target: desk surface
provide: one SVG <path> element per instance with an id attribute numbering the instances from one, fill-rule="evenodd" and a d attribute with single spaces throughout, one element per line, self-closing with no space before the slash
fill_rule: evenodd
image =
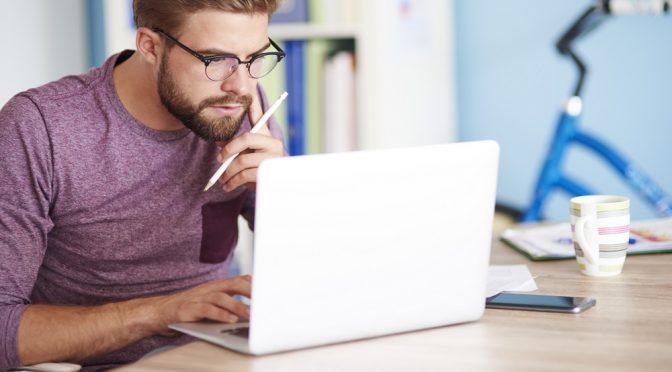
<path id="1" fill-rule="evenodd" d="M 672 254 L 635 256 L 628 257 L 622 275 L 612 278 L 592 278 L 581 275 L 574 260 L 532 262 L 496 241 L 490 261 L 494 264 L 527 264 L 539 287 L 537 293 L 596 297 L 597 306 L 579 315 L 539 312 L 486 309 L 483 319 L 472 323 L 261 357 L 246 356 L 203 342 L 194 342 L 124 367 L 120 371 L 166 371 L 173 370 L 196 371 L 375 371 L 500 370 L 531 371 L 550 370 L 669 371 L 672 365 Z"/>

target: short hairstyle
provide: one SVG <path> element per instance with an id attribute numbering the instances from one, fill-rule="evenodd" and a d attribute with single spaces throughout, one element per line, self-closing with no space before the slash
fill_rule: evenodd
<path id="1" fill-rule="evenodd" d="M 136 27 L 146 27 L 151 29 L 157 27 L 162 29 L 167 32 L 179 34 L 185 17 L 196 12 L 203 10 L 219 10 L 234 13 L 252 14 L 265 13 L 270 17 L 277 9 L 281 0 L 133 0 L 133 14 Z"/>

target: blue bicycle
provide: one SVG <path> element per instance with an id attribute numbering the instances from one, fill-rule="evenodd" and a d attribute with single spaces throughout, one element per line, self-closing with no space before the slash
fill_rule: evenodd
<path id="1" fill-rule="evenodd" d="M 568 100 L 559 118 L 552 143 L 538 178 L 531 205 L 522 213 L 521 222 L 533 222 L 541 219 L 541 212 L 548 197 L 554 190 L 561 190 L 572 196 L 595 194 L 592 190 L 564 174 L 561 166 L 568 148 L 572 144 L 581 145 L 604 160 L 628 182 L 633 189 L 637 192 L 663 216 L 672 216 L 672 198 L 639 167 L 628 160 L 612 147 L 593 135 L 587 133 L 579 128 L 579 119 L 582 109 L 581 93 L 587 70 L 585 65 L 572 49 L 572 42 L 594 29 L 609 15 L 632 14 L 663 14 L 669 12 L 672 0 L 599 0 L 581 15 L 562 36 L 555 46 L 561 55 L 569 57 L 578 69 L 578 79 L 573 94 Z"/>

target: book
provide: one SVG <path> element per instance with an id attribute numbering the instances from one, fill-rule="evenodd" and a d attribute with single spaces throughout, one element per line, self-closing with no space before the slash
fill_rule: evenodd
<path id="1" fill-rule="evenodd" d="M 286 91 L 285 77 L 286 61 L 282 60 L 272 72 L 260 79 L 260 83 L 264 89 L 268 100 L 271 103 L 285 91 Z M 287 125 L 287 109 L 285 104 L 279 106 L 274 115 L 273 115 L 280 127 L 283 134 L 285 146 L 286 147 L 288 134 Z"/>
<path id="2" fill-rule="evenodd" d="M 328 153 L 351 151 L 357 149 L 356 116 L 356 100 L 355 57 L 353 52 L 345 50 L 335 52 L 333 56 L 326 60 L 324 70 L 325 88 L 324 99 L 327 104 L 324 110 L 324 151 Z"/>
<path id="3" fill-rule="evenodd" d="M 316 24 L 329 25 L 353 25 L 358 23 L 357 9 L 359 0 L 309 0 L 308 5 L 308 17 L 309 21 Z"/>
<path id="4" fill-rule="evenodd" d="M 305 50 L 305 40 L 290 40 L 285 43 L 285 49 L 287 56 L 285 59 L 286 63 L 285 70 L 285 82 L 289 95 L 287 99 L 287 148 L 289 155 L 301 155 L 305 153 L 305 134 L 304 130 L 305 120 L 305 99 L 304 92 L 305 86 L 304 82 L 305 76 L 304 66 Z"/>
<path id="5" fill-rule="evenodd" d="M 325 104 L 324 95 L 324 73 L 325 63 L 332 44 L 331 40 L 321 39 L 307 41 L 306 50 L 306 60 L 305 65 L 306 69 L 305 90 L 305 139 L 306 153 L 311 154 L 322 153 L 324 150 L 324 111 Z"/>
<path id="6" fill-rule="evenodd" d="M 501 235 L 500 240 L 534 261 L 565 259 L 575 258 L 575 253 L 572 240 L 571 226 L 568 222 L 555 224 L 537 225 L 531 226 L 521 225 L 505 229 Z M 672 252 L 672 218 L 637 221 L 632 222 L 630 228 L 630 241 L 627 254 L 630 255 Z"/>

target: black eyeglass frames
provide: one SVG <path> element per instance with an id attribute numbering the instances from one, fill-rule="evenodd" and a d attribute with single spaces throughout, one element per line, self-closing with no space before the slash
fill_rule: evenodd
<path id="1" fill-rule="evenodd" d="M 269 74 L 286 55 L 279 45 L 269 38 L 269 43 L 278 51 L 274 52 L 265 52 L 254 55 L 247 61 L 243 61 L 234 55 L 219 55 L 205 56 L 193 50 L 182 43 L 174 37 L 159 28 L 153 28 L 153 31 L 162 35 L 199 60 L 204 63 L 206 77 L 213 81 L 222 81 L 228 78 L 237 70 L 238 66 L 242 64 L 246 65 L 249 76 L 255 79 L 259 79 Z"/>

